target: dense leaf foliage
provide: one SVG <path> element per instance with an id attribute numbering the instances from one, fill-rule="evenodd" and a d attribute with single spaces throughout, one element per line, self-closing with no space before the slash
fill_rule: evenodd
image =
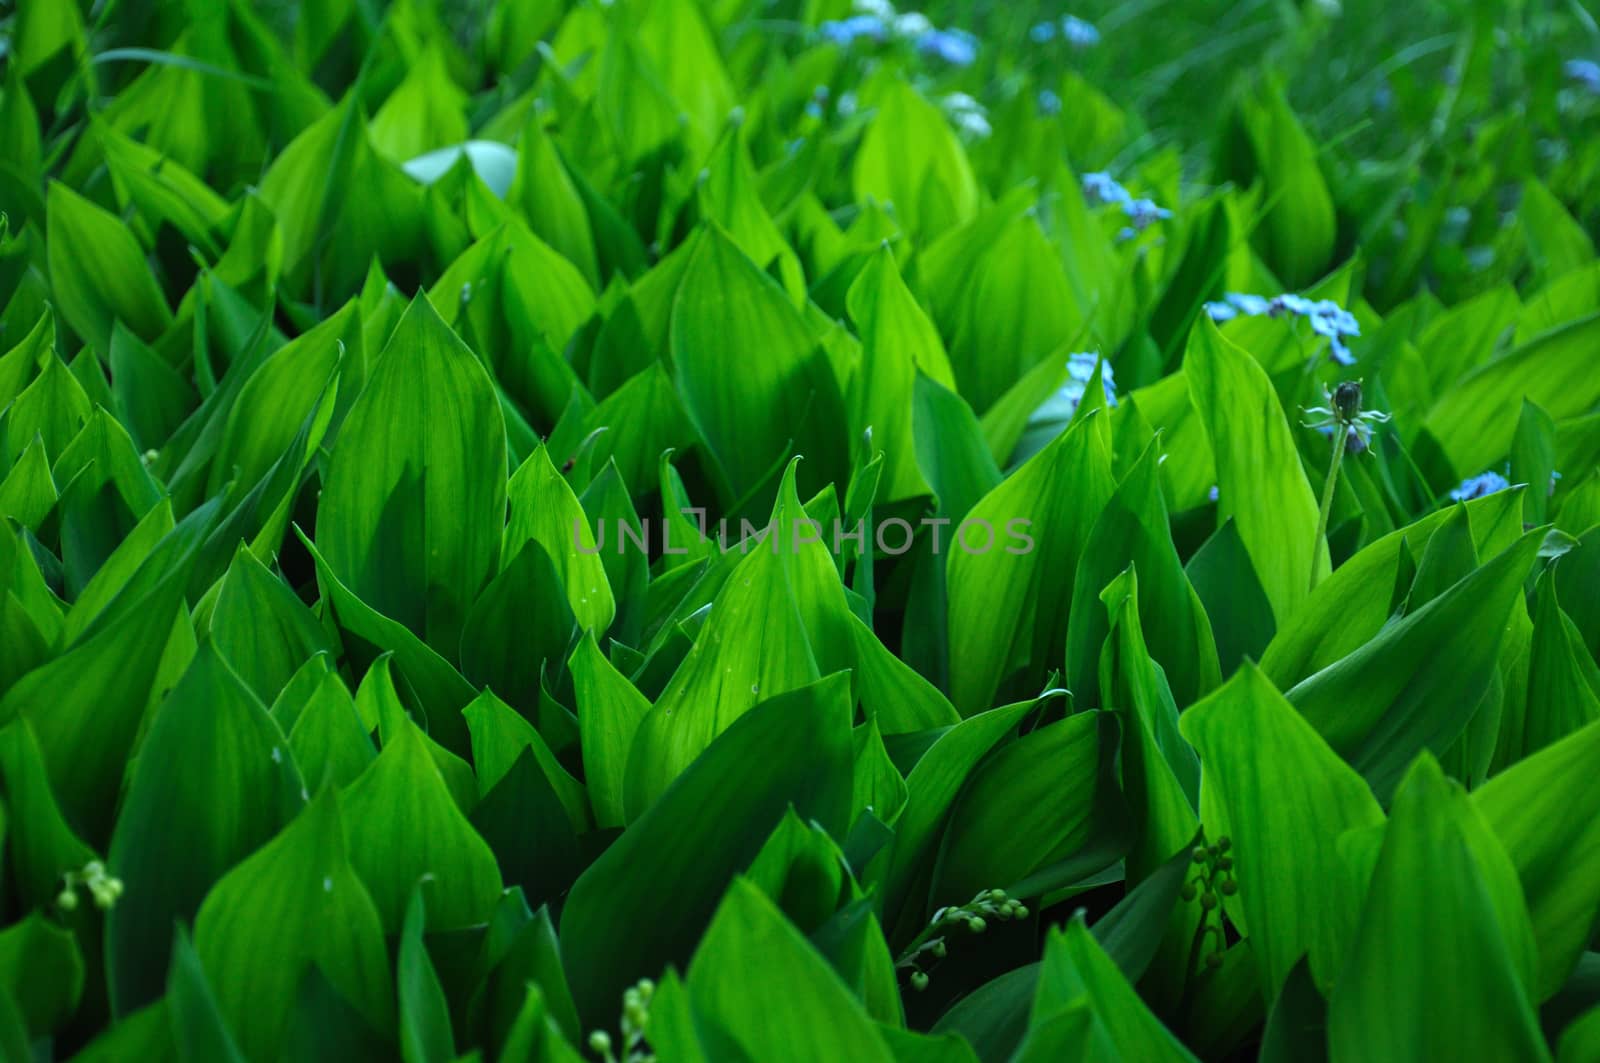
<path id="1" fill-rule="evenodd" d="M 897 12 L 884 0 L 273 0 L 22 0 L 0 25 L 0 1060 L 768 1062 L 1600 1059 L 1600 259 L 1600 74 L 1578 5 L 1097 4 L 1073 16 L 996 3 Z"/>

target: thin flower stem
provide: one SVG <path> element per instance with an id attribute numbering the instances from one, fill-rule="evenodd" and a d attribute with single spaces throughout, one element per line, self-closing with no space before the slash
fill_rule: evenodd
<path id="1" fill-rule="evenodd" d="M 1325 538 L 1339 471 L 1346 448 L 1350 428 L 1340 419 L 1335 423 L 1332 456 L 1320 506 L 1319 521 L 1313 543 L 1312 566 L 1310 588 L 1314 591 L 1317 585 L 1319 572 L 1317 561 L 1318 552 Z"/>

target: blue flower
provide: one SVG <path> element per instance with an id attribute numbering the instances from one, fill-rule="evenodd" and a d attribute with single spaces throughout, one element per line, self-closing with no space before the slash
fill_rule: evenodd
<path id="1" fill-rule="evenodd" d="M 1251 294 L 1227 293 L 1224 302 L 1207 302 L 1204 308 L 1213 321 L 1223 322 L 1240 315 L 1278 317 L 1289 315 L 1307 318 L 1313 332 L 1329 339 L 1329 356 L 1340 365 L 1352 365 L 1357 361 L 1345 341 L 1349 337 L 1360 335 L 1359 321 L 1352 314 L 1329 299 L 1314 301 L 1294 293 L 1285 293 L 1270 299 Z"/>
<path id="2" fill-rule="evenodd" d="M 1450 492 L 1450 499 L 1457 501 L 1462 501 L 1480 498 L 1506 489 L 1512 486 L 1505 477 L 1493 471 L 1489 471 L 1467 479 Z"/>
<path id="3" fill-rule="evenodd" d="M 1208 499 L 1212 502 L 1217 502 L 1220 496 L 1219 485 L 1212 485 L 1208 491 Z"/>
<path id="4" fill-rule="evenodd" d="M 1098 30 L 1093 24 L 1071 15 L 1066 15 L 1061 19 L 1060 24 L 1063 39 L 1074 48 L 1086 48 L 1100 44 L 1101 36 Z"/>
<path id="5" fill-rule="evenodd" d="M 1055 23 L 1047 21 L 1034 25 L 1029 32 L 1029 37 L 1033 42 L 1042 44 L 1050 41 L 1056 36 L 1056 27 Z"/>
<path id="6" fill-rule="evenodd" d="M 969 67 L 977 58 L 978 40 L 970 34 L 960 30 L 941 30 L 935 29 L 923 34 L 917 41 L 917 48 L 924 55 L 935 57 L 954 66 Z"/>
<path id="7" fill-rule="evenodd" d="M 1600 64 L 1590 60 L 1577 59 L 1566 61 L 1563 65 L 1563 74 L 1569 81 L 1591 93 L 1600 95 Z"/>
<path id="8" fill-rule="evenodd" d="M 856 40 L 863 39 L 879 44 L 888 38 L 888 27 L 881 19 L 873 15 L 856 15 L 844 20 L 824 22 L 819 28 L 819 32 L 824 39 L 844 47 L 850 47 Z"/>
<path id="9" fill-rule="evenodd" d="M 1142 231 L 1156 221 L 1169 219 L 1173 216 L 1171 211 L 1156 204 L 1148 198 L 1127 201 L 1124 205 L 1124 210 L 1129 218 L 1133 228 L 1137 231 Z"/>
<path id="10" fill-rule="evenodd" d="M 1110 203 L 1126 204 L 1132 201 L 1130 194 L 1106 172 L 1094 172 L 1082 175 L 1082 186 L 1084 195 L 1091 205 Z"/>

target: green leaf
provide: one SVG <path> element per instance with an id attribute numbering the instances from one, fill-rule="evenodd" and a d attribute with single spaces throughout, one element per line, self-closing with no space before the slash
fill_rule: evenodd
<path id="1" fill-rule="evenodd" d="M 1080 912 L 1063 928 L 1053 930 L 1045 946 L 1030 1024 L 1034 1027 L 1084 1003 L 1104 1036 L 1124 1058 L 1142 1060 L 1192 1060 L 1196 1059 L 1153 1015 L 1089 931 Z"/>
<path id="2" fill-rule="evenodd" d="M 1264 183 L 1268 202 L 1256 242 L 1266 260 L 1291 288 L 1306 285 L 1321 273 L 1332 254 L 1337 227 L 1334 204 L 1319 166 L 1317 148 L 1291 109 L 1281 85 L 1270 79 L 1240 99 L 1236 118 L 1251 157 L 1252 170 Z"/>
<path id="3" fill-rule="evenodd" d="M 758 488 L 777 461 L 794 451 L 807 457 L 807 483 L 820 486 L 847 467 L 842 435 L 843 401 L 831 368 L 803 319 L 777 284 L 758 269 L 723 231 L 713 226 L 700 237 L 691 255 L 672 310 L 670 330 L 671 363 L 682 404 L 707 445 L 724 481 L 727 502 Z M 764 355 L 751 360 L 749 352 L 760 348 Z"/>
<path id="4" fill-rule="evenodd" d="M 894 1058 L 860 1005 L 829 967 L 757 886 L 742 877 L 735 878 L 699 944 L 688 970 L 687 985 L 697 1009 L 751 1059 L 800 1062 L 820 1058 L 889 1062 Z M 761 968 L 780 977 L 751 979 L 746 973 Z"/>
<path id="5" fill-rule="evenodd" d="M 379 914 L 348 859 L 340 801 L 332 790 L 323 790 L 283 832 L 227 874 L 208 895 L 195 921 L 195 948 L 209 976 L 223 1014 L 247 1058 L 274 1059 L 303 974 L 315 965 L 367 1020 L 380 1029 L 392 1028 L 394 1012 L 393 988 Z"/>
<path id="6" fill-rule="evenodd" d="M 424 942 L 426 919 L 423 891 L 420 886 L 412 890 L 401 927 L 396 968 L 401 1056 L 408 1063 L 447 1063 L 454 1058 L 453 1039 L 447 1001 Z"/>
<path id="7" fill-rule="evenodd" d="M 891 251 L 885 243 L 870 256 L 848 292 L 850 314 L 862 339 L 862 365 L 852 387 L 850 407 L 851 438 L 857 445 L 885 452 L 883 502 L 890 503 L 926 493 L 913 431 L 913 395 L 921 375 L 952 392 L 956 385 L 938 332 L 902 280 Z M 870 443 L 861 442 L 870 430 Z"/>
<path id="8" fill-rule="evenodd" d="M 172 944 L 172 963 L 166 986 L 168 1006 L 177 1037 L 180 1058 L 187 1063 L 245 1063 L 226 1022 L 221 1015 L 217 1000 L 188 936 L 180 925 Z"/>
<path id="9" fill-rule="evenodd" d="M 540 445 L 511 478 L 506 490 L 510 504 L 510 521 L 505 532 L 503 557 L 513 558 L 524 542 L 536 541 L 547 551 L 565 590 L 572 612 L 583 629 L 603 634 L 615 615 L 615 603 L 600 553 L 586 515 L 571 487 L 556 469 L 545 447 Z"/>
<path id="10" fill-rule="evenodd" d="M 271 572 L 242 544 L 220 585 L 210 622 L 211 639 L 217 650 L 262 701 L 274 699 L 305 659 L 319 653 L 332 653 L 336 650 L 327 631 L 284 581 Z"/>
<path id="11" fill-rule="evenodd" d="M 997 538 L 993 550 L 971 554 L 958 545 L 947 553 L 950 640 L 952 702 L 965 716 L 988 706 L 1004 678 L 1020 666 L 1030 681 L 1057 659 L 1065 642 L 1066 618 L 1047 606 L 1045 600 L 1070 599 L 1072 579 L 1095 519 L 1114 491 L 1108 450 L 1093 417 L 1074 425 L 976 504 L 965 521 L 986 522 Z"/>
<path id="12" fill-rule="evenodd" d="M 1041 727 L 994 751 L 968 778 L 946 824 L 930 897 L 932 905 L 962 904 L 984 889 L 997 886 L 1014 895 L 1033 896 L 1044 890 L 1024 887 L 1025 881 L 1063 861 L 1080 870 L 1079 878 L 1114 862 L 1120 853 L 1101 839 L 1119 822 L 1121 797 L 1112 769 L 1119 732 L 1113 715 L 1083 711 Z"/>
<path id="13" fill-rule="evenodd" d="M 610 1022 L 624 988 L 642 975 L 656 975 L 668 962 L 682 962 L 692 951 L 728 883 L 756 854 L 789 807 L 837 837 L 843 836 L 851 798 L 850 712 L 847 676 L 837 675 L 770 699 L 750 710 L 723 732 L 574 884 L 562 912 L 562 951 L 574 997 L 586 1027 Z"/>
<path id="14" fill-rule="evenodd" d="M 1217 464 L 1220 520 L 1232 519 L 1272 608 L 1277 627 L 1283 628 L 1300 608 L 1313 586 L 1330 571 L 1326 543 L 1313 543 L 1318 523 L 1318 505 L 1301 463 L 1289 427 L 1267 374 L 1247 353 L 1223 338 L 1208 318 L 1199 322 L 1190 334 L 1183 365 L 1192 401 L 1205 426 Z"/>
<path id="15" fill-rule="evenodd" d="M 750 545 L 710 607 L 710 613 L 686 658 L 639 727 L 629 757 L 624 797 L 629 818 L 634 820 L 713 739 L 758 702 L 815 681 L 825 667 L 829 672 L 851 664 L 854 641 L 847 628 L 847 609 L 834 563 L 800 504 L 795 488 L 796 463 L 791 462 L 783 478 L 765 539 Z"/>
<path id="16" fill-rule="evenodd" d="M 1200 754 L 1202 765 L 1202 815 L 1212 837 L 1230 837 L 1238 886 L 1237 920 L 1247 935 L 1257 964 L 1264 999 L 1274 999 L 1300 957 L 1309 954 L 1312 973 L 1321 988 L 1338 980 L 1343 958 L 1357 931 L 1360 879 L 1339 856 L 1337 841 L 1345 832 L 1383 824 L 1383 813 L 1366 783 L 1338 757 L 1257 667 L 1248 663 L 1231 680 L 1180 718 L 1180 729 Z"/>
<path id="17" fill-rule="evenodd" d="M 1550 1056 L 1515 961 L 1519 942 L 1507 937 L 1496 895 L 1498 868 L 1486 865 L 1472 837 L 1482 826 L 1465 793 L 1444 778 L 1433 758 L 1423 755 L 1410 770 L 1399 788 L 1347 963 L 1331 995 L 1328 1014 L 1330 1058 L 1335 1061 L 1389 1058 L 1491 1058 L 1499 1060 L 1548 1060 Z M 1527 913 L 1520 911 L 1524 933 Z"/>
<path id="18" fill-rule="evenodd" d="M 569 663 L 573 678 L 579 718 L 579 732 L 588 797 L 593 806 L 596 824 L 603 828 L 624 826 L 624 794 L 628 757 L 637 729 L 651 709 L 649 701 L 603 656 L 591 635 L 586 634 L 572 654 Z"/>
<path id="19" fill-rule="evenodd" d="M 454 335 L 423 296 L 408 307 L 346 421 L 329 464 L 317 518 L 317 541 L 334 574 L 376 611 L 401 622 L 441 652 L 455 652 L 470 603 L 495 570 L 506 500 L 504 426 L 493 384 L 472 352 Z"/>
<path id="20" fill-rule="evenodd" d="M 1474 803 L 1517 868 L 1539 949 L 1538 1000 L 1546 999 L 1564 983 L 1586 947 L 1600 902 L 1590 885 L 1600 865 L 1600 817 L 1600 782 L 1592 768 L 1600 740 L 1600 723 L 1592 723 L 1516 763 L 1494 777 L 1472 795 Z"/>
<path id="21" fill-rule="evenodd" d="M 114 1013 L 124 1015 L 159 998 L 163 990 L 173 923 L 192 921 L 212 883 L 270 839 L 304 806 L 303 786 L 283 736 L 262 705 L 210 646 L 204 646 L 155 714 L 136 761 L 109 850 L 109 864 L 125 884 L 126 893 L 106 917 L 106 961 L 109 996 Z"/>
<path id="22" fill-rule="evenodd" d="M 1385 629 L 1381 635 L 1287 691 L 1287 698 L 1335 750 L 1367 778 L 1381 799 L 1389 796 L 1411 759 L 1424 748 L 1442 753 L 1469 722 L 1461 707 L 1475 705 L 1497 662 L 1497 653 L 1509 614 L 1544 538 L 1542 531 L 1531 532 L 1426 605 Z"/>
<path id="23" fill-rule="evenodd" d="M 1084 545 L 1073 582 L 1073 597 L 1067 636 L 1067 676 L 1078 708 L 1105 702 L 1097 689 L 1099 657 L 1109 629 L 1100 592 L 1131 563 L 1140 574 L 1136 586 L 1139 623 L 1150 655 L 1160 665 L 1177 703 L 1187 706 L 1220 683 L 1221 677 L 1210 621 L 1184 570 L 1169 529 L 1167 513 L 1160 491 L 1158 447 L 1153 443 L 1119 484 L 1099 516 Z"/>
<path id="24" fill-rule="evenodd" d="M 118 219 L 58 181 L 50 181 L 46 194 L 47 228 L 46 246 L 50 281 L 58 309 L 72 329 L 104 357 L 109 356 L 113 324 L 119 320 L 141 338 L 153 342 L 171 323 L 172 317 L 167 301 L 144 259 L 144 255 L 130 231 Z"/>
<path id="25" fill-rule="evenodd" d="M 530 750 L 537 764 L 560 801 L 574 830 L 586 830 L 590 821 L 584 788 L 562 768 L 537 730 L 527 720 L 486 690 L 464 712 L 473 736 L 473 757 L 477 772 L 479 792 L 486 795 L 507 774 L 524 749 Z"/>
<path id="26" fill-rule="evenodd" d="M 367 887 L 385 930 L 393 932 L 402 926 L 406 905 L 419 880 L 422 884 L 435 929 L 456 928 L 486 921 L 501 891 L 501 878 L 491 850 L 462 815 L 427 747 L 425 736 L 412 722 L 406 720 L 386 739 L 383 750 L 344 794 L 351 862 Z"/>
<path id="27" fill-rule="evenodd" d="M 41 1038 L 59 1029 L 73 1015 L 85 990 L 85 964 L 73 933 L 36 911 L 0 932 L 0 990 L 9 995 L 34 1038 Z"/>
<path id="28" fill-rule="evenodd" d="M 867 104 L 877 110 L 856 154 L 852 174 L 852 186 L 856 201 L 874 200 L 892 205 L 902 225 L 910 232 L 938 233 L 972 218 L 979 204 L 979 191 L 973 170 L 958 140 L 938 109 L 904 81 L 897 78 L 883 86 Z"/>

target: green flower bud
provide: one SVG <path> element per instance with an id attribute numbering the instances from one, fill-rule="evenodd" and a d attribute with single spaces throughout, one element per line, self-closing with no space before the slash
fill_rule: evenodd
<path id="1" fill-rule="evenodd" d="M 928 951 L 936 958 L 944 958 L 948 951 L 947 946 L 943 938 L 939 938 L 933 940 L 928 947 Z"/>
<path id="2" fill-rule="evenodd" d="M 979 916 L 972 916 L 967 921 L 967 925 L 969 930 L 974 933 L 982 933 L 986 930 L 987 924 L 985 920 Z"/>
<path id="3" fill-rule="evenodd" d="M 1017 904 L 1015 908 L 1015 917 L 1019 919 L 1025 919 L 1029 917 L 1030 911 L 1025 905 Z"/>
<path id="4" fill-rule="evenodd" d="M 1337 411 L 1345 422 L 1353 420 L 1361 411 L 1362 399 L 1362 387 L 1360 381 L 1344 381 L 1339 384 L 1333 394 L 1333 400 Z"/>
<path id="5" fill-rule="evenodd" d="M 595 1030 L 589 1035 L 588 1042 L 589 1048 L 597 1054 L 604 1056 L 610 1053 L 612 1044 L 609 1036 L 604 1030 Z"/>
<path id="6" fill-rule="evenodd" d="M 1180 897 L 1186 902 L 1194 900 L 1197 894 L 1197 889 L 1193 883 L 1185 883 L 1180 890 Z"/>
<path id="7" fill-rule="evenodd" d="M 1221 852 L 1227 852 L 1231 847 L 1231 839 L 1226 835 L 1218 837 L 1217 846 Z"/>
<path id="8" fill-rule="evenodd" d="M 912 988 L 917 992 L 921 992 L 927 989 L 929 982 L 929 978 L 927 974 L 921 971 L 917 971 L 912 973 L 910 980 Z"/>
<path id="9" fill-rule="evenodd" d="M 1191 856 L 1194 863 L 1199 864 L 1205 862 L 1207 855 L 1205 847 L 1201 846 L 1196 846 L 1193 850 Z"/>
<path id="10" fill-rule="evenodd" d="M 1219 886 L 1221 893 L 1227 896 L 1232 896 L 1236 894 L 1238 890 L 1236 882 L 1230 878 L 1222 881 Z"/>
<path id="11" fill-rule="evenodd" d="M 1217 895 L 1209 890 L 1208 890 L 1200 896 L 1200 902 L 1203 909 L 1209 910 L 1217 907 L 1218 901 Z"/>
<path id="12" fill-rule="evenodd" d="M 1217 863 L 1218 869 L 1226 871 L 1233 867 L 1233 860 L 1230 856 L 1223 855 L 1218 858 Z"/>
<path id="13" fill-rule="evenodd" d="M 70 889 L 64 889 L 57 895 L 56 902 L 57 906 L 64 911 L 70 912 L 76 909 L 78 905 L 78 898 L 75 892 Z"/>

